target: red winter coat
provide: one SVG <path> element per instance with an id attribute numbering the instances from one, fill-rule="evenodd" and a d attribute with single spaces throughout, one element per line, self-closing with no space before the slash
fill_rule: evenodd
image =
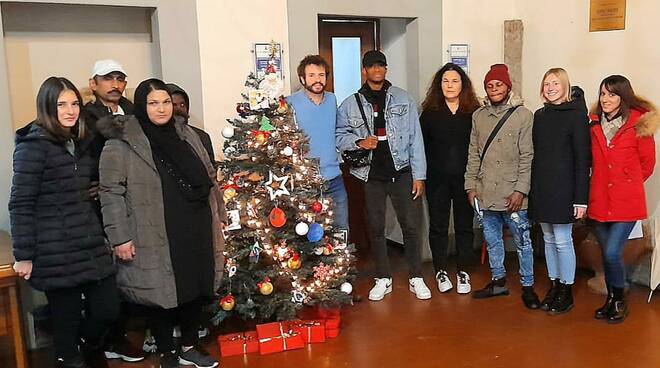
<path id="1" fill-rule="evenodd" d="M 647 212 L 644 183 L 653 173 L 655 162 L 655 145 L 653 136 L 657 128 L 660 117 L 656 111 L 648 112 L 631 109 L 627 121 L 619 130 L 608 144 L 600 124 L 600 117 L 595 115 L 591 116 L 592 175 L 590 185 L 588 216 L 593 219 L 600 222 L 616 222 L 641 220 L 647 218 Z"/>

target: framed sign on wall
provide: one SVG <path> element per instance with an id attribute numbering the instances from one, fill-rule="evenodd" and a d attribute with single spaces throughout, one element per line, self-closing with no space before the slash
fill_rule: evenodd
<path id="1" fill-rule="evenodd" d="M 625 30 L 626 6 L 626 0 L 591 0 L 590 5 L 590 14 L 589 31 L 592 32 L 616 30 Z"/>

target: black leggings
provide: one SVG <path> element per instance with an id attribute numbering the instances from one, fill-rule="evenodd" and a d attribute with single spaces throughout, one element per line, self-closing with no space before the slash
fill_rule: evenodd
<path id="1" fill-rule="evenodd" d="M 119 312 L 119 298 L 114 275 L 98 281 L 84 284 L 75 287 L 45 291 L 52 317 L 54 330 L 55 357 L 69 359 L 79 354 L 78 346 L 82 337 L 89 345 L 98 346 L 103 343 L 103 338 L 108 329 L 115 320 Z"/>
<path id="2" fill-rule="evenodd" d="M 151 329 L 153 335 L 159 352 L 162 353 L 175 350 L 173 334 L 173 329 L 175 325 L 179 324 L 181 328 L 181 346 L 196 346 L 199 342 L 198 330 L 200 325 L 203 303 L 202 299 L 198 298 L 190 302 L 182 304 L 175 308 L 168 309 L 158 308 L 149 308 L 149 315 L 148 324 Z"/>

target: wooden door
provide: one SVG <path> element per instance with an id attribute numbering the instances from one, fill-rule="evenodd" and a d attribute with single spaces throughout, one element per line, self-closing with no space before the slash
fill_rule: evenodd
<path id="1" fill-rule="evenodd" d="M 326 89 L 335 92 L 335 80 L 333 74 L 334 65 L 333 44 L 333 38 L 359 38 L 360 46 L 359 60 L 365 52 L 379 48 L 379 19 L 365 18 L 355 19 L 319 18 L 318 24 L 319 42 L 319 54 L 327 60 L 331 67 L 327 82 Z M 356 244 L 359 256 L 365 256 L 369 248 L 368 234 L 366 226 L 366 217 L 363 186 L 362 182 L 349 174 L 348 166 L 342 165 L 342 173 L 348 194 L 349 208 L 350 241 Z M 361 73 L 361 63 L 356 74 L 361 75 L 360 84 L 364 83 L 365 79 L 364 73 Z"/>

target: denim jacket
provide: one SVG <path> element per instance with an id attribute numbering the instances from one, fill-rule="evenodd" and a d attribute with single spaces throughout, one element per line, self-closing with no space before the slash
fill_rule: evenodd
<path id="1" fill-rule="evenodd" d="M 410 166 L 413 180 L 426 180 L 426 161 L 423 140 L 416 103 L 405 90 L 391 85 L 386 92 L 385 116 L 387 137 L 396 171 Z M 337 113 L 336 136 L 337 147 L 340 152 L 357 149 L 356 141 L 366 138 L 369 134 L 357 105 L 354 95 L 350 95 L 342 102 Z M 373 110 L 372 106 L 363 95 L 359 94 L 360 100 L 363 106 L 370 132 L 374 133 Z M 350 167 L 350 173 L 356 177 L 366 182 L 369 175 L 370 166 L 356 168 Z"/>

